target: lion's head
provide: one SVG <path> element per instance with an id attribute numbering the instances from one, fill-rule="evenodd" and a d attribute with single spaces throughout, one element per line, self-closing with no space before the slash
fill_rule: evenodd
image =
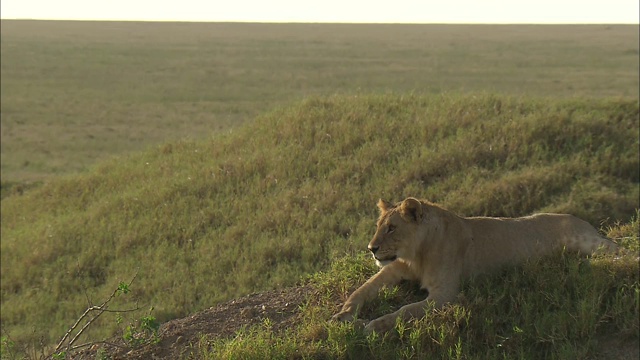
<path id="1" fill-rule="evenodd" d="M 403 258 L 412 257 L 416 251 L 415 246 L 418 244 L 419 228 L 423 215 L 423 204 L 418 200 L 414 198 L 408 198 L 400 203 L 394 205 L 381 199 L 377 204 L 380 211 L 380 216 L 377 223 L 377 229 L 368 247 L 372 254 L 378 266 L 382 267 L 390 263 L 398 258 Z"/>

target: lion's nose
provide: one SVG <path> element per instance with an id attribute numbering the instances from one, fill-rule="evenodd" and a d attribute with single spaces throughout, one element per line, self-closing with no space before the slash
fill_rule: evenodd
<path id="1" fill-rule="evenodd" d="M 372 252 L 374 254 L 378 251 L 379 247 L 380 246 L 368 246 L 368 250 Z"/>

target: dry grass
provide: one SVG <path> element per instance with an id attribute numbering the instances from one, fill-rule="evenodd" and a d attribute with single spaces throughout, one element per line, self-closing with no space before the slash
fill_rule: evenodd
<path id="1" fill-rule="evenodd" d="M 371 25 L 305 24 L 228 24 L 20 21 L 3 20 L 1 24 L 1 147 L 3 188 L 10 182 L 34 181 L 54 175 L 82 172 L 101 159 L 181 138 L 201 139 L 252 120 L 256 115 L 274 107 L 317 94 L 406 92 L 435 93 L 446 91 L 488 91 L 501 93 L 561 97 L 587 96 L 592 97 L 638 98 L 638 26 Z"/>

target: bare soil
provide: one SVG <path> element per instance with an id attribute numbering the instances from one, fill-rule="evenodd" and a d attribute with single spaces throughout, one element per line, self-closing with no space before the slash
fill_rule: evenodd
<path id="1" fill-rule="evenodd" d="M 112 359 L 131 359 L 135 360 L 158 359 L 173 359 L 186 358 L 194 348 L 189 345 L 198 343 L 203 336 L 212 339 L 232 336 L 243 328 L 263 323 L 268 318 L 273 325 L 272 329 L 277 332 L 285 329 L 294 324 L 299 314 L 301 305 L 305 303 L 312 289 L 307 286 L 301 286 L 249 295 L 223 303 L 185 318 L 172 320 L 161 325 L 159 331 L 160 342 L 156 344 L 152 344 L 133 349 L 125 347 L 123 343 L 114 342 L 109 344 L 99 344 L 76 355 L 73 359 L 95 359 L 98 348 L 103 348 Z"/>

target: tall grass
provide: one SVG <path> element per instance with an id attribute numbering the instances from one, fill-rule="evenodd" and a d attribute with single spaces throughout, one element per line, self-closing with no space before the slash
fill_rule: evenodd
<path id="1" fill-rule="evenodd" d="M 518 216 L 538 211 L 572 212 L 599 227 L 629 221 L 639 207 L 638 103 L 634 101 L 579 99 L 560 100 L 520 98 L 487 94 L 445 95 L 389 95 L 321 97 L 308 99 L 295 106 L 275 110 L 226 135 L 217 135 L 203 141 L 177 141 L 103 163 L 84 174 L 55 179 L 36 189 L 9 196 L 1 202 L 1 226 L 2 326 L 21 342 L 50 343 L 57 338 L 86 307 L 87 299 L 103 299 L 121 282 L 138 272 L 136 292 L 142 305 L 155 306 L 155 315 L 162 321 L 181 316 L 249 292 L 290 285 L 304 276 L 326 268 L 337 259 L 362 250 L 373 230 L 377 198 L 400 199 L 406 196 L 426 197 L 464 215 Z M 104 321 L 91 336 L 100 337 L 110 334 L 115 325 Z"/>

